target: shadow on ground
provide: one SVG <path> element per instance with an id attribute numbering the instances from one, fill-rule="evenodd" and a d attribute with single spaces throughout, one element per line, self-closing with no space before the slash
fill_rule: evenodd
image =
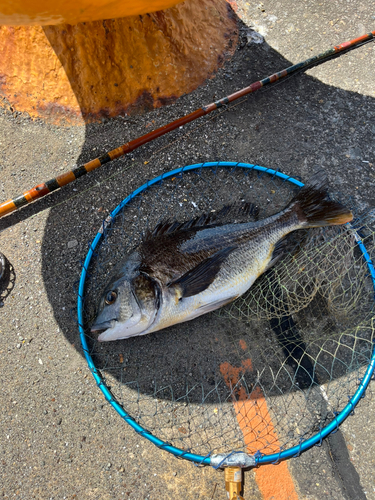
<path id="1" fill-rule="evenodd" d="M 280 170 L 305 180 L 317 167 L 326 170 L 334 189 L 350 196 L 361 210 L 375 204 L 375 196 L 371 186 L 375 174 L 366 160 L 373 154 L 372 133 L 368 124 L 375 111 L 375 102 L 373 98 L 329 86 L 306 74 L 300 73 L 281 82 L 268 90 L 258 92 L 222 112 L 191 124 L 145 147 L 129 156 L 99 170 L 41 201 L 39 207 L 51 206 L 43 241 L 42 258 L 44 281 L 50 303 L 61 330 L 70 343 L 81 349 L 75 317 L 76 297 L 74 286 L 79 278 L 80 269 L 79 258 L 84 259 L 89 244 L 99 228 L 102 220 L 123 198 L 148 179 L 173 168 L 202 161 L 229 160 L 249 162 Z M 204 389 L 216 388 L 222 374 L 218 369 L 224 362 L 240 369 L 243 359 L 238 343 L 240 337 L 238 324 L 216 316 L 209 316 L 154 334 L 104 346 L 103 369 L 110 368 L 110 360 L 124 359 L 128 370 L 121 370 L 121 381 L 125 383 L 145 377 L 138 391 L 155 394 L 155 372 L 169 385 L 173 379 L 174 394 L 160 393 L 160 397 L 176 399 L 186 393 L 186 381 L 190 378 L 193 384 L 204 380 Z M 151 112 L 138 118 L 116 119 L 100 125 L 87 125 L 85 144 L 77 164 L 82 163 L 201 106 L 226 95 L 291 64 L 267 44 L 242 44 L 247 28 L 242 26 L 240 46 L 232 60 L 205 86 L 182 98 L 173 106 Z M 26 218 L 39 208 L 32 206 L 9 218 L 14 221 Z M 232 337 L 235 331 L 236 344 L 231 340 L 233 354 L 223 351 L 226 337 Z M 74 195 L 77 190 L 85 193 L 62 205 L 55 205 Z M 199 402 L 203 398 L 199 391 L 191 398 Z M 228 390 L 223 384 L 223 397 L 228 397 Z"/>

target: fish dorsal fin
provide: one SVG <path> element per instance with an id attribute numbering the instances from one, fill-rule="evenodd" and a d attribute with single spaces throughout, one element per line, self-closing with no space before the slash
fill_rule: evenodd
<path id="1" fill-rule="evenodd" d="M 144 236 L 143 240 L 146 241 L 158 236 L 165 234 L 170 234 L 178 231 L 207 226 L 218 225 L 234 221 L 229 221 L 228 217 L 237 218 L 235 217 L 241 218 L 246 217 L 247 219 L 252 217 L 256 219 L 259 213 L 259 207 L 254 204 L 249 202 L 240 201 L 232 204 L 225 205 L 220 211 L 216 212 L 204 213 L 201 215 L 183 222 L 176 221 L 172 221 L 169 219 L 160 221 L 153 230 L 147 230 Z"/>
<path id="2" fill-rule="evenodd" d="M 201 227 L 210 224 L 212 218 L 212 214 L 202 214 L 202 215 L 183 222 L 176 221 L 172 221 L 169 219 L 160 221 L 155 227 L 152 231 L 148 230 L 145 235 L 144 240 L 152 239 L 153 238 L 165 234 L 170 234 L 181 230 L 185 230 L 194 227 Z"/>
<path id="3" fill-rule="evenodd" d="M 182 276 L 176 280 L 168 284 L 168 287 L 178 286 L 181 291 L 181 298 L 193 296 L 203 292 L 213 282 L 219 271 L 223 262 L 234 249 L 238 247 L 232 246 L 223 249 L 215 253 L 215 254 L 199 263 L 197 266 L 187 272 Z"/>
<path id="4" fill-rule="evenodd" d="M 233 219 L 239 218 L 246 217 L 246 219 L 252 218 L 256 221 L 260 211 L 258 206 L 250 202 L 244 201 L 238 201 L 231 204 L 225 205 L 216 215 L 216 220 L 221 220 L 219 221 L 227 220 L 229 217 Z"/>

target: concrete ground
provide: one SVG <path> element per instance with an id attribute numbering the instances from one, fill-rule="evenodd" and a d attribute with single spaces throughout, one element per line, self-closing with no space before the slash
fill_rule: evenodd
<path id="1" fill-rule="evenodd" d="M 375 206 L 375 46 L 373 42 L 256 94 L 212 121 L 209 115 L 91 174 L 0 221 L 0 249 L 12 264 L 11 280 L 0 309 L 1 404 L 0 409 L 0 497 L 16 499 L 176 499 L 225 499 L 223 473 L 178 460 L 138 436 L 111 410 L 93 381 L 82 354 L 74 314 L 76 298 L 73 286 L 80 274 L 80 261 L 86 254 L 89 240 L 95 235 L 104 216 L 140 183 L 174 167 L 210 160 L 228 160 L 255 163 L 306 179 L 317 166 L 326 170 L 331 184 L 353 197 L 361 210 Z M 143 115 L 82 127 L 56 127 L 6 112 L 0 115 L 0 198 L 5 201 L 38 184 L 185 114 L 303 59 L 375 29 L 375 8 L 371 0 L 305 2 L 266 0 L 258 4 L 238 0 L 233 6 L 238 17 L 240 33 L 239 49 L 211 81 L 172 105 Z M 288 463 L 286 473 L 290 474 L 293 488 L 286 491 L 276 479 L 270 479 L 267 490 L 256 471 L 245 472 L 245 499 L 375 499 L 375 409 L 371 386 L 366 397 L 333 437 Z M 265 37 L 258 45 L 247 38 L 249 27 Z"/>

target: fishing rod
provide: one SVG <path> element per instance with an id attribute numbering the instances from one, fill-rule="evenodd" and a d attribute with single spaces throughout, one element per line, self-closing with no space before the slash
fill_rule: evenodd
<path id="1" fill-rule="evenodd" d="M 41 198 L 53 191 L 70 183 L 97 168 L 122 156 L 133 151 L 143 145 L 209 113 L 239 98 L 258 90 L 298 71 L 309 68 L 368 42 L 375 38 L 375 30 L 371 32 L 349 41 L 333 47 L 318 55 L 314 56 L 254 83 L 236 92 L 217 101 L 202 107 L 172 122 L 122 145 L 115 149 L 107 152 L 101 156 L 82 165 L 74 169 L 36 186 L 17 197 L 6 201 L 0 204 L 0 218 L 32 202 L 37 199 Z"/>

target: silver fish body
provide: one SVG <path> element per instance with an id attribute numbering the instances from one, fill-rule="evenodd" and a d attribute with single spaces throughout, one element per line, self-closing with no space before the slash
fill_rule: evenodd
<path id="1" fill-rule="evenodd" d="M 175 324 L 190 320 L 227 304 L 246 292 L 260 275 L 277 261 L 283 253 L 283 238 L 291 232 L 306 227 L 313 227 L 346 223 L 352 219 L 352 213 L 340 204 L 330 200 L 327 195 L 325 178 L 313 177 L 285 209 L 277 214 L 258 222 L 219 224 L 205 223 L 205 218 L 184 223 L 164 223 L 158 225 L 127 258 L 119 272 L 106 287 L 100 302 L 98 315 L 91 331 L 103 331 L 97 338 L 101 341 L 116 340 L 154 332 Z"/>

